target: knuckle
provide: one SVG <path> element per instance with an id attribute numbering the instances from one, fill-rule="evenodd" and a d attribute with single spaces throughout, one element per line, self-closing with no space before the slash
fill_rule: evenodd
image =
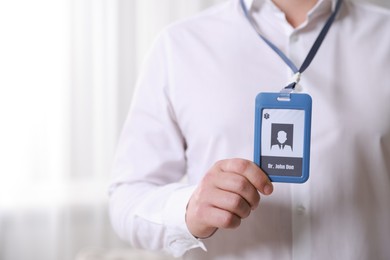
<path id="1" fill-rule="evenodd" d="M 249 161 L 241 159 L 234 159 L 233 163 L 235 166 L 237 172 L 241 173 L 245 172 L 250 165 Z"/>
<path id="2" fill-rule="evenodd" d="M 218 161 L 210 168 L 208 170 L 204 175 L 202 179 L 202 181 L 207 182 L 213 182 L 215 180 L 216 176 L 218 176 L 221 171 L 223 163 L 225 163 L 222 161 Z"/>
<path id="3" fill-rule="evenodd" d="M 248 182 L 245 178 L 241 177 L 239 177 L 234 180 L 234 184 L 237 190 L 240 191 L 246 191 L 248 188 Z"/>
<path id="4" fill-rule="evenodd" d="M 207 175 L 204 175 L 200 183 L 199 188 L 201 189 L 205 189 L 203 188 L 209 184 L 207 183 L 211 183 L 213 179 L 213 173 L 210 171 L 205 174 Z"/>
<path id="5" fill-rule="evenodd" d="M 233 196 L 231 199 L 231 204 L 234 209 L 238 209 L 242 208 L 243 199 L 241 197 L 237 196 Z"/>
<path id="6" fill-rule="evenodd" d="M 225 164 L 227 160 L 220 160 L 215 163 L 213 168 L 221 168 L 223 164 Z"/>
<path id="7" fill-rule="evenodd" d="M 200 182 L 199 186 L 204 188 L 208 188 L 214 186 L 215 184 L 218 180 L 218 175 L 216 170 L 209 170 L 203 177 Z"/>
<path id="8" fill-rule="evenodd" d="M 241 221 L 238 217 L 233 214 L 229 213 L 230 214 L 225 214 L 222 218 L 221 223 L 221 227 L 224 228 L 234 228 L 239 226 L 241 222 Z"/>

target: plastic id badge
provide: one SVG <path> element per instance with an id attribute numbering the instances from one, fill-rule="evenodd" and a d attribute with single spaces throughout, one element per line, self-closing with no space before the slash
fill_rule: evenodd
<path id="1" fill-rule="evenodd" d="M 309 177 L 310 151 L 311 123 L 312 98 L 307 94 L 289 94 L 287 98 L 281 98 L 280 93 L 259 93 L 256 98 L 255 125 L 255 136 L 254 161 L 269 177 L 272 182 L 303 183 L 307 181 Z"/>

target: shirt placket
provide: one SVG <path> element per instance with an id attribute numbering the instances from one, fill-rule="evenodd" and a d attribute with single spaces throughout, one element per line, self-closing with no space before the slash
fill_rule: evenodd
<path id="1" fill-rule="evenodd" d="M 310 187 L 309 182 L 302 184 L 292 184 L 291 187 L 292 220 L 292 259 L 297 260 L 302 260 L 311 259 L 311 230 L 310 207 Z M 287 54 L 292 61 L 298 66 L 301 65 L 307 53 L 302 53 L 302 46 L 301 33 L 297 30 L 288 31 L 287 48 Z M 287 67 L 286 69 L 288 77 L 292 78 L 294 73 Z M 300 92 L 305 90 L 305 86 L 300 86 L 296 92 Z"/>

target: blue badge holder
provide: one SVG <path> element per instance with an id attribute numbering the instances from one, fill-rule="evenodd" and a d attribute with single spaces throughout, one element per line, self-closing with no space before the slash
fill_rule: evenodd
<path id="1" fill-rule="evenodd" d="M 309 94 L 283 93 L 261 93 L 256 96 L 255 119 L 254 162 L 267 174 L 272 182 L 297 183 L 304 183 L 309 179 L 310 157 L 311 122 L 312 100 Z"/>

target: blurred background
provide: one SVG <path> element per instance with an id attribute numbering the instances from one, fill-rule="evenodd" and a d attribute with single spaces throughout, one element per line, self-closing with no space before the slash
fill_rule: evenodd
<path id="1" fill-rule="evenodd" d="M 107 211 L 107 188 L 110 177 L 110 169 L 117 141 L 130 104 L 134 85 L 142 62 L 155 37 L 167 24 L 195 13 L 209 6 L 225 0 L 0 0 L 0 260 L 71 260 L 170 259 L 169 257 L 132 249 L 117 238 L 110 226 Z M 375 0 L 376 4 L 390 7 L 390 0 Z"/>

